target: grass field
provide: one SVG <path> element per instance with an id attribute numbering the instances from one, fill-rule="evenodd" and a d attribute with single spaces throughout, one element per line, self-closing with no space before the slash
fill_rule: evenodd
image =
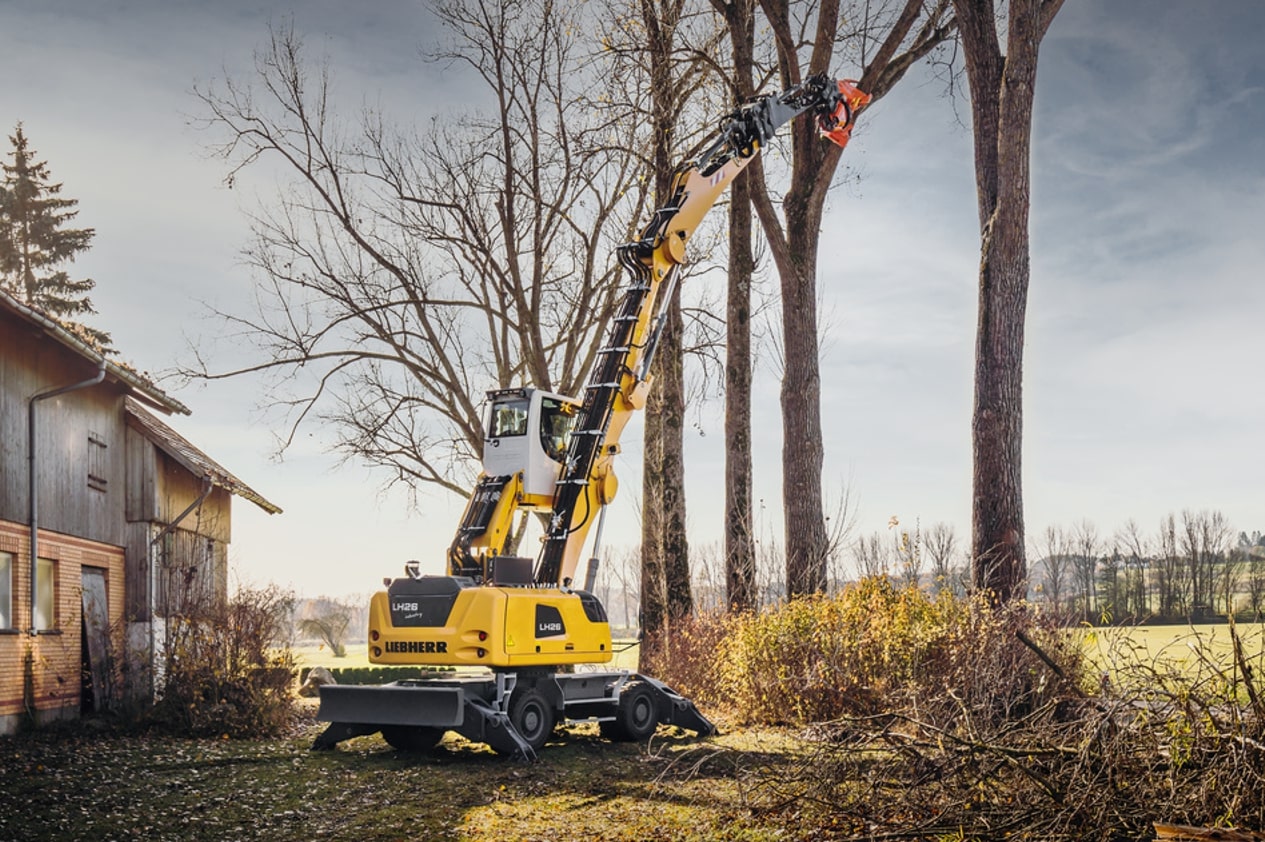
<path id="1" fill-rule="evenodd" d="M 1077 631 L 1090 648 L 1109 663 L 1125 651 L 1145 660 L 1180 665 L 1206 658 L 1228 665 L 1231 654 L 1230 626 L 1225 623 L 1208 623 L 1198 626 L 1111 626 L 1099 628 L 1081 628 Z M 1261 638 L 1265 636 L 1265 623 L 1238 623 L 1235 629 L 1248 658 L 1261 656 Z"/>
<path id="2" fill-rule="evenodd" d="M 1088 654 L 1109 675 L 1140 664 L 1162 671 L 1190 672 L 1201 666 L 1213 666 L 1227 672 L 1232 671 L 1232 648 L 1230 626 L 1226 624 L 1203 624 L 1199 625 L 1137 626 L 1082 628 L 1077 630 Z M 1248 664 L 1265 665 L 1265 623 L 1236 624 L 1235 633 L 1239 636 Z"/>

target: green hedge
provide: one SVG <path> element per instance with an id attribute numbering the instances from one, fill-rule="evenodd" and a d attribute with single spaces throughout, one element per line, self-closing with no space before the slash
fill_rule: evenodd
<path id="1" fill-rule="evenodd" d="M 336 682 L 341 685 L 363 685 L 384 684 L 402 680 L 430 676 L 440 673 L 446 674 L 456 671 L 450 668 L 398 667 L 385 666 L 385 667 L 370 666 L 363 667 L 328 668 Z M 310 668 L 305 668 L 300 674 L 300 683 L 306 681 Z"/>

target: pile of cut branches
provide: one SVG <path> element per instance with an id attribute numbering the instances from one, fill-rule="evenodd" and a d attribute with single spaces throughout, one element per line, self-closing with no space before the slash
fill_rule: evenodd
<path id="1" fill-rule="evenodd" d="M 1247 647 L 1231 626 L 1235 654 L 1228 665 L 1201 654 L 1207 647 L 1193 646 L 1195 660 L 1180 667 L 1118 652 L 1112 677 L 1089 691 L 1082 673 L 1079 679 L 1021 628 L 1010 631 L 1041 663 L 1041 675 L 987 645 L 968 671 L 958 669 L 938 693 L 898 691 L 887 695 L 876 713 L 843 717 L 810 728 L 811 746 L 801 761 L 774 774 L 754 772 L 748 790 L 750 807 L 756 814 L 778 814 L 817 838 L 858 839 L 894 838 L 1080 840 L 1153 839 L 1152 823 L 1265 829 L 1265 688 L 1259 678 L 1265 656 L 1245 657 L 1245 651 L 1261 652 L 1259 644 Z"/>

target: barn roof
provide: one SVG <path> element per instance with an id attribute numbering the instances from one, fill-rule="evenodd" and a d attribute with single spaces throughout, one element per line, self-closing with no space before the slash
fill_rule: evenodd
<path id="1" fill-rule="evenodd" d="M 89 338 L 75 330 L 75 326 L 62 323 L 40 310 L 25 304 L 0 287 L 0 311 L 6 311 L 26 322 L 42 334 L 51 338 L 96 365 L 104 363 L 107 378 L 124 386 L 133 397 L 154 408 L 169 414 L 176 413 L 188 415 L 192 412 L 182 403 L 159 389 L 149 378 L 120 362 L 109 359 Z"/>
<path id="2" fill-rule="evenodd" d="M 128 397 L 125 402 L 125 411 L 129 423 L 157 447 L 193 474 L 209 481 L 214 485 L 252 502 L 270 514 L 280 513 L 281 509 L 256 492 L 151 413 L 147 411 L 134 398 Z"/>

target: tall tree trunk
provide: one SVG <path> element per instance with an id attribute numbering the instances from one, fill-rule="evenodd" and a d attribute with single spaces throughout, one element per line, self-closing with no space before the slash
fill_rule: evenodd
<path id="1" fill-rule="evenodd" d="M 669 627 L 674 621 L 690 615 L 693 609 L 688 543 L 686 529 L 685 472 L 683 449 L 685 422 L 685 390 L 682 340 L 684 330 L 680 299 L 682 290 L 679 284 L 675 289 L 668 313 L 668 326 L 664 333 L 656 362 L 659 372 L 656 385 L 663 397 L 660 407 L 662 417 L 661 468 L 661 517 L 662 535 L 661 542 Z"/>
<path id="2" fill-rule="evenodd" d="M 749 182 L 744 173 L 731 185 L 732 197 L 729 218 L 729 279 L 726 314 L 725 434 L 726 438 L 725 478 L 725 558 L 727 602 L 732 611 L 755 609 L 758 599 L 756 580 L 753 528 L 753 466 L 751 421 L 752 403 L 751 395 L 752 375 L 750 318 L 752 282 L 754 267 Z"/>
<path id="3" fill-rule="evenodd" d="M 1024 328 L 1029 277 L 1029 235 L 1031 122 L 1038 52 L 1041 40 L 1063 0 L 1011 0 L 1009 7 L 1007 55 L 1001 53 L 992 0 L 954 0 L 972 99 L 976 178 L 981 240 L 974 407 L 972 425 L 974 488 L 972 554 L 974 586 L 1001 601 L 1024 597 L 1026 576 L 1021 464 L 1022 440 L 1022 372 Z"/>
<path id="4" fill-rule="evenodd" d="M 646 410 L 643 468 L 642 573 L 642 628 L 641 670 L 654 671 L 665 655 L 670 622 L 692 611 L 684 491 L 683 431 L 684 427 L 684 389 L 682 357 L 682 322 L 679 287 L 668 304 L 667 321 L 651 370 L 654 382 Z M 676 151 L 673 143 L 681 96 L 674 83 L 672 53 L 683 0 L 642 0 L 641 7 L 650 72 L 651 121 L 655 127 L 652 154 L 654 166 L 656 206 L 668 198 Z"/>
<path id="5" fill-rule="evenodd" d="M 663 478 L 662 467 L 663 417 L 656 407 L 661 398 L 652 390 L 645 412 L 643 463 L 643 486 L 641 526 L 642 530 L 640 574 L 640 602 L 639 625 L 642 636 L 639 669 L 654 673 L 667 625 L 668 615 L 662 541 L 663 529 Z"/>
<path id="6" fill-rule="evenodd" d="M 731 611 L 753 610 L 758 602 L 753 533 L 753 470 L 751 412 L 752 367 L 750 322 L 752 282 L 755 270 L 750 183 L 745 171 L 731 184 L 731 200 L 728 217 L 728 278 L 726 316 L 725 406 L 724 426 L 726 441 L 725 470 L 725 516 L 724 543 L 727 604 Z M 712 0 L 713 7 L 725 18 L 733 51 L 733 73 L 731 84 L 735 101 L 742 102 L 754 94 L 754 0 Z"/>
<path id="7" fill-rule="evenodd" d="M 816 253 L 826 189 L 839 160 L 838 149 L 829 150 L 817 139 L 815 127 L 800 119 L 791 125 L 793 155 L 790 186 L 783 202 L 784 232 L 773 213 L 762 178 L 763 167 L 752 168 L 761 185 L 755 190 L 759 214 L 772 251 L 781 284 L 784 365 L 780 402 L 783 424 L 782 475 L 787 592 L 791 596 L 825 590 L 827 537 L 824 515 L 822 478 L 823 448 L 820 415 L 820 365 L 817 330 Z M 806 70 L 802 70 L 798 41 L 794 34 L 789 0 L 760 0 L 778 46 L 779 76 L 783 89 L 799 83 L 805 75 L 826 71 L 831 63 L 839 16 L 839 0 L 823 0 L 818 11 L 818 37 L 812 44 Z"/>
<path id="8" fill-rule="evenodd" d="M 782 326 L 784 349 L 784 367 L 780 398 L 783 424 L 782 479 L 785 525 L 787 590 L 789 596 L 825 591 L 827 581 L 827 556 L 829 551 L 823 504 L 822 472 L 824 455 L 820 410 L 821 386 L 818 333 L 816 267 L 822 208 L 804 200 L 802 193 L 788 195 L 785 206 L 790 265 L 781 275 Z"/>

